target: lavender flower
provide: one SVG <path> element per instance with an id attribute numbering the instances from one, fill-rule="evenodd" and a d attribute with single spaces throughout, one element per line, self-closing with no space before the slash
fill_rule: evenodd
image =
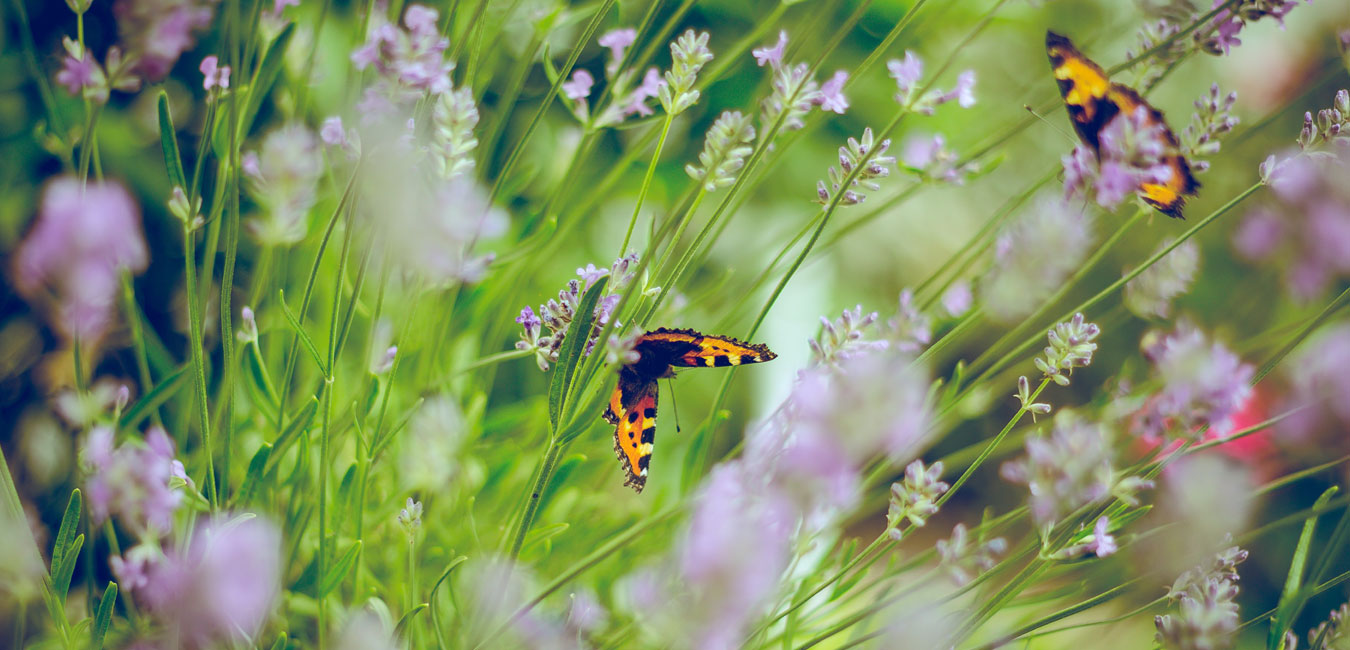
<path id="1" fill-rule="evenodd" d="M 993 568 L 997 563 L 997 556 L 1001 555 L 1007 550 L 1007 541 L 1002 538 L 972 540 L 964 524 L 959 523 L 954 527 L 951 538 L 937 541 L 936 545 L 942 566 L 946 568 L 954 583 L 962 586 L 968 584 L 978 575 Z"/>
<path id="2" fill-rule="evenodd" d="M 948 315 L 955 318 L 963 315 L 971 308 L 973 301 L 973 294 L 969 283 L 964 280 L 958 280 L 942 295 L 941 302 Z"/>
<path id="3" fill-rule="evenodd" d="M 204 58 L 201 63 L 199 69 L 203 75 L 203 89 L 209 92 L 217 87 L 222 91 L 229 89 L 229 83 L 231 70 L 230 66 L 218 66 L 218 60 L 215 54 Z"/>
<path id="4" fill-rule="evenodd" d="M 1339 146 L 1334 152 L 1292 156 L 1273 166 L 1269 173 L 1274 201 L 1249 213 L 1235 235 L 1234 244 L 1240 254 L 1255 262 L 1278 262 L 1285 284 L 1298 298 L 1306 300 L 1319 296 L 1329 287 L 1350 275 L 1350 190 L 1342 180 L 1350 169 L 1350 147 Z"/>
<path id="5" fill-rule="evenodd" d="M 1297 140 L 1300 147 L 1303 151 L 1314 149 L 1335 141 L 1350 131 L 1350 91 L 1341 88 L 1335 96 L 1332 107 L 1319 110 L 1315 119 L 1311 112 L 1305 112 L 1304 123 Z"/>
<path id="6" fill-rule="evenodd" d="M 721 114 L 708 131 L 703 151 L 699 155 L 700 166 L 686 165 L 684 171 L 696 180 L 702 181 L 704 191 L 712 192 L 735 183 L 737 174 L 743 166 L 745 157 L 754 149 L 748 145 L 755 139 L 755 131 L 750 119 L 739 112 L 728 111 Z"/>
<path id="7" fill-rule="evenodd" d="M 788 40 L 787 31 L 780 31 L 778 39 L 775 45 L 771 47 L 766 47 L 756 48 L 752 50 L 752 54 L 756 60 L 757 66 L 762 67 L 767 64 L 776 69 L 782 65 L 782 61 Z"/>
<path id="8" fill-rule="evenodd" d="M 787 564 L 789 536 L 795 523 L 787 504 L 771 493 L 763 493 L 750 487 L 751 475 L 735 463 L 715 467 L 695 499 L 694 510 L 680 548 L 678 576 L 690 594 L 681 603 L 687 623 L 689 647 L 713 650 L 740 647 L 747 625 L 776 592 L 780 577 Z"/>
<path id="9" fill-rule="evenodd" d="M 423 506 L 421 502 L 414 500 L 412 497 L 408 497 L 404 508 L 400 510 L 397 516 L 397 520 L 400 526 L 404 531 L 410 542 L 415 538 L 417 532 L 420 528 L 422 523 Z"/>
<path id="10" fill-rule="evenodd" d="M 620 112 L 623 117 L 632 115 L 645 116 L 653 115 L 654 111 L 646 103 L 647 99 L 659 96 L 666 83 L 662 78 L 660 72 L 654 67 L 649 67 L 645 73 L 641 84 L 636 88 L 621 102 L 615 102 L 621 106 Z"/>
<path id="11" fill-rule="evenodd" d="M 1279 424 L 1280 429 L 1293 438 L 1307 440 L 1318 430 L 1338 431 L 1335 439 L 1340 442 L 1339 432 L 1350 422 L 1350 401 L 1341 398 L 1350 394 L 1350 331 L 1350 324 L 1342 323 L 1322 330 L 1301 346 L 1287 367 L 1291 369 L 1288 373 L 1291 386 L 1290 405 L 1296 409 L 1292 415 Z"/>
<path id="12" fill-rule="evenodd" d="M 977 290 L 981 304 L 995 322 L 1012 323 L 1031 313 L 1078 268 L 1094 241 L 1090 217 L 1074 208 L 1064 201 L 1047 197 L 1007 227 L 997 240 L 993 267 L 979 282 Z"/>
<path id="13" fill-rule="evenodd" d="M 85 484 L 91 516 L 95 523 L 101 523 L 114 515 L 124 528 L 145 539 L 154 539 L 171 531 L 174 515 L 182 500 L 182 492 L 170 488 L 170 479 L 174 473 L 174 445 L 161 428 L 151 428 L 143 441 L 130 441 L 113 448 L 113 429 L 101 425 L 90 432 L 82 453 L 90 472 Z"/>
<path id="14" fill-rule="evenodd" d="M 441 177 L 448 179 L 469 172 L 474 166 L 473 152 L 479 143 L 472 132 L 478 123 L 479 114 L 473 99 L 472 90 L 466 86 L 440 94 L 432 117 L 433 131 L 432 146 L 429 153 L 436 162 Z"/>
<path id="15" fill-rule="evenodd" d="M 1076 542 L 1052 554 L 1051 557 L 1058 559 L 1068 559 L 1090 554 L 1099 558 L 1103 558 L 1113 554 L 1119 549 L 1114 537 L 1109 534 L 1110 526 L 1110 519 L 1104 515 L 1098 518 L 1091 533 L 1082 536 Z"/>
<path id="16" fill-rule="evenodd" d="M 1167 318 L 1170 312 L 1171 302 L 1188 290 L 1197 272 L 1199 264 L 1199 248 L 1193 241 L 1188 239 L 1126 284 L 1124 294 L 1124 303 L 1134 314 L 1147 318 Z M 1158 251 L 1170 244 L 1170 240 L 1159 245 Z"/>
<path id="17" fill-rule="evenodd" d="M 1239 123 L 1239 119 L 1230 113 L 1238 97 L 1235 91 L 1220 99 L 1221 92 L 1218 84 L 1214 83 L 1206 96 L 1193 102 L 1197 112 L 1192 114 L 1191 122 L 1180 136 L 1180 149 L 1185 154 L 1193 172 L 1198 173 L 1208 170 L 1209 162 L 1200 158 L 1216 155 L 1220 150 L 1220 137 L 1230 132 Z"/>
<path id="18" fill-rule="evenodd" d="M 1238 35 L 1248 23 L 1254 22 L 1266 17 L 1274 18 L 1283 27 L 1283 18 L 1298 5 L 1298 0 L 1240 0 L 1233 6 L 1222 10 L 1214 18 L 1212 24 L 1215 28 L 1215 35 L 1204 42 L 1203 47 L 1210 53 L 1228 55 L 1232 47 L 1242 44 Z M 1229 0 L 1214 0 L 1212 7 L 1217 9 Z"/>
<path id="19" fill-rule="evenodd" d="M 875 145 L 875 154 L 870 155 L 874 146 L 872 131 L 869 127 L 864 129 L 861 141 L 849 138 L 846 146 L 839 149 L 839 168 L 830 167 L 828 173 L 830 183 L 828 188 L 824 180 L 818 181 L 817 188 L 817 196 L 820 203 L 829 204 L 838 195 L 838 205 L 855 205 L 864 201 L 867 195 L 851 188 L 860 187 L 875 191 L 880 191 L 880 184 L 875 180 L 887 177 L 890 171 L 889 166 L 895 162 L 895 158 L 883 155 L 890 145 L 890 139 L 883 140 Z M 859 166 L 863 168 L 850 180 L 847 188 L 841 188 L 852 171 Z"/>
<path id="20" fill-rule="evenodd" d="M 610 279 L 594 310 L 592 325 L 583 354 L 589 355 L 594 348 L 600 331 L 609 321 L 623 291 L 634 280 L 634 267 L 638 259 L 635 253 L 615 261 L 608 271 L 589 265 L 576 271 L 581 280 L 572 280 L 560 291 L 556 300 L 551 299 L 539 308 L 538 316 L 527 305 L 515 321 L 523 327 L 521 339 L 515 344 L 518 350 L 534 350 L 540 370 L 548 370 L 550 363 L 556 362 L 564 339 L 569 333 L 583 294 L 598 278 L 608 275 Z M 624 344 L 616 338 L 616 355 L 625 358 L 621 349 Z M 614 331 L 622 331 L 622 323 L 615 322 Z M 548 327 L 548 335 L 542 333 L 541 326 Z"/>
<path id="21" fill-rule="evenodd" d="M 816 101 L 822 110 L 834 112 L 838 114 L 844 114 L 849 107 L 847 99 L 841 91 L 849 76 L 845 70 L 839 70 L 827 81 L 820 88 L 820 94 Z"/>
<path id="22" fill-rule="evenodd" d="M 372 67 L 386 85 L 384 90 L 392 96 L 409 91 L 434 95 L 449 91 L 452 87 L 450 75 L 455 63 L 444 60 L 444 52 L 450 42 L 440 34 L 437 23 L 438 11 L 424 5 L 412 4 L 405 10 L 403 18 L 404 29 L 400 29 L 387 22 L 375 22 L 364 46 L 352 53 L 351 60 L 360 71 Z"/>
<path id="23" fill-rule="evenodd" d="M 905 170 L 923 181 L 930 182 L 942 182 L 963 185 L 965 179 L 977 170 L 977 166 L 973 164 L 957 165 L 959 158 L 955 152 L 947 148 L 944 136 L 936 134 L 930 137 L 922 136 L 913 136 L 907 140 L 901 160 Z"/>
<path id="24" fill-rule="evenodd" d="M 771 94 L 761 102 L 761 131 L 766 134 L 774 134 L 801 129 L 805 124 L 803 120 L 813 105 L 819 101 L 820 91 L 817 83 L 811 75 L 809 66 L 804 64 L 774 66 Z M 781 116 L 782 123 L 780 129 L 775 131 L 774 126 Z"/>
<path id="25" fill-rule="evenodd" d="M 1235 546 L 1216 555 L 1211 563 L 1194 567 L 1181 575 L 1169 590 L 1168 598 L 1178 605 L 1179 611 L 1175 616 L 1170 614 L 1155 617 L 1156 634 L 1155 640 L 1168 650 L 1217 650 L 1232 647 L 1239 622 L 1239 613 L 1235 598 L 1238 592 L 1236 565 L 1246 559 L 1247 552 Z"/>
<path id="26" fill-rule="evenodd" d="M 256 155 L 257 166 L 246 171 L 246 181 L 250 194 L 262 210 L 262 215 L 249 221 L 247 226 L 263 245 L 285 247 L 302 241 L 307 233 L 309 212 L 317 200 L 317 185 L 323 169 L 318 143 L 312 132 L 301 124 L 291 124 L 272 131 L 263 140 L 260 154 Z"/>
<path id="27" fill-rule="evenodd" d="M 127 47 L 128 59 L 134 62 L 134 71 L 149 81 L 157 81 L 166 76 L 181 54 L 193 46 L 195 33 L 210 26 L 214 3 L 209 0 L 117 0 L 112 6 L 122 41 Z"/>
<path id="28" fill-rule="evenodd" d="M 1044 350 L 1044 358 L 1037 357 L 1034 361 L 1036 366 L 1045 376 L 1061 386 L 1069 385 L 1073 368 L 1089 366 L 1097 346 L 1095 340 L 1100 333 L 1099 327 L 1093 323 L 1087 323 L 1082 313 L 1076 313 L 1070 321 L 1059 323 L 1047 333 L 1049 344 Z"/>
<path id="29" fill-rule="evenodd" d="M 1350 644 L 1350 625 L 1346 625 L 1350 618 L 1350 604 L 1343 604 L 1338 608 L 1331 611 L 1327 620 L 1308 632 L 1309 650 L 1338 650 Z M 1289 650 L 1293 650 L 1292 646 L 1286 645 Z"/>
<path id="30" fill-rule="evenodd" d="M 713 58 L 713 54 L 707 47 L 709 36 L 708 32 L 696 33 L 691 28 L 681 35 L 670 47 L 672 55 L 672 68 L 664 74 L 666 84 L 659 89 L 658 97 L 664 110 L 671 115 L 679 114 L 697 102 L 700 95 L 699 91 L 693 88 L 698 73 L 705 64 Z"/>
<path id="31" fill-rule="evenodd" d="M 898 541 L 902 534 L 899 527 L 902 521 L 908 521 L 911 527 L 923 527 L 929 518 L 938 512 L 937 500 L 951 487 L 940 479 L 944 470 L 943 464 L 939 461 L 926 469 L 922 460 L 915 460 L 906 467 L 904 481 L 892 483 L 887 518 L 887 531 L 891 538 Z"/>
<path id="32" fill-rule="evenodd" d="M 900 292 L 896 315 L 888 320 L 889 336 L 898 350 L 908 353 L 918 353 L 928 346 L 932 341 L 931 317 L 922 313 L 914 302 L 914 293 L 912 289 L 906 288 Z"/>
<path id="33" fill-rule="evenodd" d="M 594 83 L 594 79 L 590 73 L 583 69 L 575 69 L 570 81 L 564 82 L 560 87 L 566 97 L 572 100 L 577 101 L 583 105 L 586 99 L 590 94 Z"/>
<path id="34" fill-rule="evenodd" d="M 1156 338 L 1146 346 L 1145 355 L 1154 363 L 1154 375 L 1163 388 L 1148 400 L 1137 418 L 1143 435 L 1189 437 L 1200 427 L 1207 427 L 1211 434 L 1227 434 L 1230 425 L 1229 420 L 1241 407 L 1250 395 L 1253 369 L 1220 343 L 1210 341 L 1200 330 L 1184 323 L 1174 332 Z"/>
<path id="35" fill-rule="evenodd" d="M 77 41 L 64 36 L 63 43 L 66 55 L 62 60 L 62 69 L 56 74 L 56 81 L 73 95 L 78 95 L 97 103 L 105 103 L 109 98 L 109 83 L 103 69 L 94 59 L 91 53 Z M 110 58 L 115 55 L 120 58 L 120 51 L 115 48 L 108 53 Z"/>
<path id="36" fill-rule="evenodd" d="M 1055 417 L 1051 432 L 1044 436 L 1029 436 L 1025 443 L 1026 457 L 1005 463 L 1001 469 L 1001 476 L 1010 481 L 1027 485 L 1029 489 L 1029 505 L 1031 514 L 1043 531 L 1080 506 L 1095 502 L 1110 495 L 1135 504 L 1133 494 L 1140 489 L 1152 486 L 1150 482 L 1133 477 L 1119 479 L 1114 466 L 1109 432 L 1101 425 L 1087 421 L 1072 411 L 1064 410 Z"/>
<path id="37" fill-rule="evenodd" d="M 1017 383 L 1018 389 L 1015 395 L 1018 399 L 1020 403 L 1020 409 L 1031 414 L 1034 422 L 1037 415 L 1042 415 L 1049 414 L 1053 407 L 1047 403 L 1035 402 L 1030 387 L 1030 383 L 1026 376 L 1019 376 Z"/>
<path id="38" fill-rule="evenodd" d="M 1092 152 L 1080 143 L 1069 159 L 1065 158 L 1066 181 L 1065 188 L 1066 198 L 1093 195 L 1098 204 L 1108 209 L 1113 209 L 1145 183 L 1164 184 L 1170 181 L 1174 171 L 1163 159 L 1174 152 L 1165 124 L 1153 118 L 1149 108 L 1141 105 L 1134 110 L 1116 115 L 1099 133 L 1099 144 L 1096 169 L 1088 163 Z"/>
<path id="39" fill-rule="evenodd" d="M 597 38 L 597 44 L 610 50 L 610 61 L 606 66 L 606 71 L 611 75 L 616 73 L 623 61 L 626 49 L 634 43 L 637 34 L 634 28 L 622 28 L 609 31 Z"/>
<path id="40" fill-rule="evenodd" d="M 112 182 L 83 184 L 73 177 L 63 177 L 48 183 L 42 195 L 41 206 L 36 222 L 15 253 L 14 282 L 19 293 L 39 304 L 51 295 L 57 302 L 51 321 L 67 338 L 96 343 L 112 323 L 120 288 L 120 274 L 124 272 L 139 273 L 147 269 L 148 257 L 137 206 L 122 185 Z"/>
<path id="41" fill-rule="evenodd" d="M 280 590 L 281 566 L 281 535 L 269 521 L 251 518 L 219 519 L 199 523 L 185 550 L 170 549 L 162 552 L 152 545 L 140 545 L 111 560 L 114 575 L 135 601 L 164 626 L 172 629 L 186 646 L 198 648 L 249 638 L 256 633 L 272 610 Z"/>
<path id="42" fill-rule="evenodd" d="M 933 114 L 938 106 L 956 100 L 961 107 L 968 108 L 975 104 L 974 87 L 976 74 L 971 70 L 960 72 L 955 86 L 949 92 L 934 88 L 929 90 L 920 96 L 923 63 L 921 59 L 911 51 L 907 50 L 903 60 L 890 60 L 887 65 L 890 75 L 896 82 L 898 91 L 894 98 L 902 107 L 927 116 Z"/>
<path id="43" fill-rule="evenodd" d="M 845 309 L 839 318 L 832 322 L 826 317 L 821 316 L 822 331 L 816 339 L 808 341 L 811 351 L 811 366 L 827 365 L 836 366 L 842 361 L 861 355 L 886 349 L 888 342 L 879 340 L 866 340 L 867 332 L 877 321 L 878 314 L 874 312 L 863 315 L 861 304 L 851 310 Z"/>

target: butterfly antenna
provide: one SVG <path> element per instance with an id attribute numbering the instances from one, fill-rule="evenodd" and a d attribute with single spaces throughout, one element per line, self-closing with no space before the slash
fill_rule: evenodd
<path id="1" fill-rule="evenodd" d="M 1068 139 L 1076 145 L 1079 143 L 1079 140 L 1065 131 L 1060 126 L 1049 121 L 1032 107 L 1024 104 L 1024 109 L 1029 113 L 1063 135 L 1067 139 Z"/>
<path id="2" fill-rule="evenodd" d="M 671 409 L 674 415 L 675 425 L 677 434 L 681 432 L 679 421 L 679 413 L 675 397 L 675 391 L 673 383 L 673 379 L 668 379 L 668 394 L 670 395 L 671 403 Z"/>

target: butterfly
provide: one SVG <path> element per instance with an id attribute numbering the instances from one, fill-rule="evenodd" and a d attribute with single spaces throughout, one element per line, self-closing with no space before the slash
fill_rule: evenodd
<path id="1" fill-rule="evenodd" d="M 694 330 L 660 328 L 640 335 L 634 348 L 638 355 L 638 361 L 621 367 L 618 382 L 604 415 L 604 419 L 615 426 L 615 450 L 626 472 L 625 485 L 641 492 L 645 484 L 655 436 L 658 394 L 657 379 L 674 376 L 673 367 L 722 367 L 765 362 L 776 358 L 776 354 L 763 344 L 750 344 L 728 337 L 703 334 Z"/>
<path id="2" fill-rule="evenodd" d="M 1161 112 L 1151 106 L 1134 90 L 1124 85 L 1111 82 L 1104 69 L 1077 50 L 1069 39 L 1052 31 L 1046 31 L 1047 53 L 1073 126 L 1084 144 L 1100 156 L 1100 132 L 1118 115 L 1132 113 L 1142 106 L 1146 109 L 1147 119 L 1151 124 L 1160 125 L 1167 151 L 1160 161 L 1172 171 L 1165 183 L 1142 183 L 1137 190 L 1145 202 L 1171 217 L 1181 218 L 1186 197 L 1195 194 L 1199 185 L 1193 175 L 1189 164 L 1180 153 L 1176 137 L 1165 121 Z"/>

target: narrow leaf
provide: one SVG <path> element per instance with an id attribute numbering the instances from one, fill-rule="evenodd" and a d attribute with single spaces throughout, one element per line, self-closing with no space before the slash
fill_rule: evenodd
<path id="1" fill-rule="evenodd" d="M 329 374 L 324 361 L 313 341 L 304 330 L 296 317 L 290 310 L 285 301 L 284 294 L 284 290 L 279 290 L 279 303 L 284 315 L 288 322 L 297 334 L 302 344 L 311 355 L 314 361 L 326 378 Z"/>
<path id="2" fill-rule="evenodd" d="M 80 534 L 71 543 L 62 564 L 54 570 L 52 575 L 53 589 L 59 599 L 64 603 L 68 589 L 79 554 L 84 542 L 84 535 Z"/>
<path id="3" fill-rule="evenodd" d="M 286 632 L 279 632 L 277 639 L 271 647 L 271 650 L 284 650 L 287 646 L 288 637 Z"/>
<path id="4" fill-rule="evenodd" d="M 560 534 L 570 528 L 570 525 L 566 523 L 558 523 L 547 526 L 536 528 L 528 532 L 523 547 L 530 548 L 536 545 L 544 542 Z"/>
<path id="5" fill-rule="evenodd" d="M 1282 646 L 1286 633 L 1290 628 L 1307 595 L 1301 592 L 1302 581 L 1316 525 L 1317 515 L 1313 514 L 1305 519 L 1302 531 L 1292 559 L 1291 564 L 1275 615 L 1272 619 L 1267 641 L 1267 649 L 1276 650 Z M 1325 505 L 1338 490 L 1338 486 L 1332 486 L 1322 493 L 1313 506 L 1315 512 Z"/>
<path id="6" fill-rule="evenodd" d="M 549 390 L 549 414 L 553 435 L 558 433 L 559 423 L 571 381 L 585 349 L 585 344 L 590 335 L 594 318 L 594 310 L 608 278 L 603 276 L 584 294 L 577 309 L 573 320 L 568 329 L 561 347 L 557 365 L 554 369 Z"/>
<path id="7" fill-rule="evenodd" d="M 187 185 L 176 138 L 176 131 L 169 110 L 167 93 L 162 89 L 157 96 L 158 118 L 161 146 L 171 187 L 172 186 L 182 187 L 186 192 Z"/>
<path id="8" fill-rule="evenodd" d="M 242 504 L 249 504 L 265 479 L 265 473 L 267 462 L 270 457 L 273 445 L 263 442 L 250 461 L 238 500 Z"/>
<path id="9" fill-rule="evenodd" d="M 297 436 L 309 426 L 316 414 L 319 403 L 317 399 L 311 396 L 308 401 L 301 407 L 300 411 L 292 416 L 283 432 L 272 443 L 273 448 L 267 463 L 269 477 L 275 469 L 282 455 Z"/>
<path id="10" fill-rule="evenodd" d="M 53 575 L 59 573 L 66 560 L 74 556 L 69 550 L 77 533 L 82 504 L 82 496 L 80 490 L 77 488 L 72 491 L 60 525 L 53 549 L 50 570 Z"/>
<path id="11" fill-rule="evenodd" d="M 118 422 L 119 428 L 132 429 L 151 413 L 177 394 L 178 390 L 183 386 L 183 380 L 189 376 L 187 371 L 191 368 L 190 363 L 179 366 L 171 373 L 161 379 L 153 388 L 124 411 Z"/>
<path id="12" fill-rule="evenodd" d="M 394 634 L 395 638 L 404 638 L 407 626 L 415 615 L 428 608 L 428 603 L 420 603 L 403 615 L 395 626 Z"/>
<path id="13" fill-rule="evenodd" d="M 98 606 L 94 621 L 94 626 L 91 632 L 91 650 L 100 650 L 103 645 L 103 640 L 110 625 L 118 590 L 117 583 L 109 581 Z"/>
<path id="14" fill-rule="evenodd" d="M 249 91 L 247 104 L 240 126 L 241 133 L 247 133 L 250 129 L 263 100 L 281 72 L 287 47 L 294 33 L 295 23 L 291 22 L 281 31 L 269 46 L 256 75 L 255 82 Z"/>
<path id="15" fill-rule="evenodd" d="M 362 542 L 358 540 L 340 557 L 323 578 L 318 595 L 320 599 L 325 597 L 345 579 L 355 565 L 355 561 L 362 547 Z"/>

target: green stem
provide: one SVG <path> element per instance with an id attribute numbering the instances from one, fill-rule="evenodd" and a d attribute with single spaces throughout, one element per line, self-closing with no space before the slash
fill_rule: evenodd
<path id="1" fill-rule="evenodd" d="M 204 353 L 202 338 L 202 315 L 198 307 L 195 272 L 194 233 L 190 222 L 185 222 L 183 230 L 183 249 L 184 253 L 186 305 L 189 318 L 190 339 L 189 343 L 197 405 L 198 419 L 207 466 L 206 491 L 213 510 L 219 506 L 217 494 L 214 464 L 214 451 L 211 440 L 211 427 L 206 383 Z"/>
<path id="2" fill-rule="evenodd" d="M 555 471 L 564 446 L 556 438 L 551 436 L 539 469 L 529 493 L 526 498 L 526 505 L 520 521 L 513 536 L 508 556 L 513 562 L 518 559 L 524 540 L 534 521 L 539 509 L 542 495 Z"/>
<path id="3" fill-rule="evenodd" d="M 647 168 L 630 221 L 617 257 L 622 257 L 627 254 L 629 243 L 643 203 L 649 191 L 656 167 L 658 162 L 674 118 L 674 113 L 667 113 L 652 157 Z"/>
<path id="4" fill-rule="evenodd" d="M 939 508 L 949 500 L 969 479 L 974 473 L 994 451 L 1020 420 L 1027 411 L 1024 407 L 1019 409 L 1004 427 L 990 442 L 971 464 L 941 497 L 937 500 L 936 504 Z M 1033 402 L 1050 383 L 1050 379 L 1042 379 L 1041 383 L 1032 394 L 1028 402 Z"/>

